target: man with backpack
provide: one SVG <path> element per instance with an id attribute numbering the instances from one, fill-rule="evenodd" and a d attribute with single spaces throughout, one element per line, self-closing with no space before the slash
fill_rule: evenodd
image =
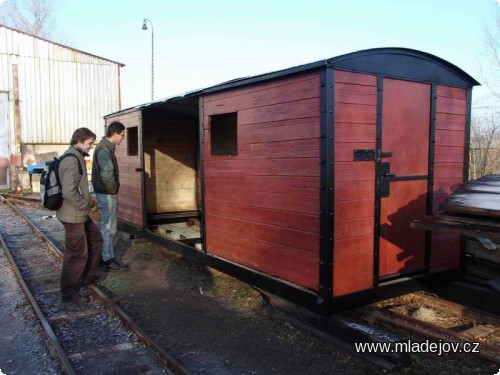
<path id="1" fill-rule="evenodd" d="M 103 238 L 102 262 L 105 270 L 125 270 L 129 267 L 114 257 L 113 240 L 117 232 L 117 218 L 118 200 L 117 196 L 120 186 L 118 163 L 115 154 L 116 145 L 120 145 L 125 135 L 125 127 L 122 123 L 115 121 L 110 124 L 107 128 L 106 134 L 95 148 L 93 156 L 92 173 L 92 184 L 98 202 L 101 219 L 100 229 Z"/>
<path id="2" fill-rule="evenodd" d="M 79 128 L 73 133 L 69 148 L 59 160 L 58 171 L 62 192 L 63 201 L 61 206 L 56 212 L 56 217 L 63 225 L 65 229 L 65 245 L 61 277 L 61 292 L 63 302 L 81 303 L 90 300 L 87 295 L 82 294 L 81 286 L 98 281 L 97 266 L 101 256 L 102 248 L 102 236 L 99 229 L 89 216 L 89 209 L 95 205 L 95 198 L 91 197 L 89 190 L 87 172 L 84 157 L 89 156 L 88 152 L 92 149 L 97 135 L 87 128 Z M 66 157 L 69 153 L 76 157 Z"/>

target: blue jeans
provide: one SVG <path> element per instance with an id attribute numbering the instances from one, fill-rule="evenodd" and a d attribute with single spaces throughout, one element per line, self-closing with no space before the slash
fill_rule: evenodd
<path id="1" fill-rule="evenodd" d="M 113 239 L 117 231 L 117 208 L 118 202 L 117 195 L 103 194 L 96 193 L 96 196 L 99 208 L 101 220 L 100 223 L 100 229 L 103 239 L 103 245 L 102 256 L 103 262 L 114 258 L 113 243 Z"/>

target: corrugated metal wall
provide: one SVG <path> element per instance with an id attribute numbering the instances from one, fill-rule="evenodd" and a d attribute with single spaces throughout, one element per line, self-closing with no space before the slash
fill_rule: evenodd
<path id="1" fill-rule="evenodd" d="M 18 65 L 19 98 L 21 139 L 21 144 L 68 144 L 73 131 L 79 127 L 88 127 L 96 133 L 99 139 L 104 134 L 104 121 L 102 116 L 120 110 L 120 68 L 122 64 L 95 56 L 19 32 L 0 25 L 0 91 L 13 92 L 12 65 Z"/>

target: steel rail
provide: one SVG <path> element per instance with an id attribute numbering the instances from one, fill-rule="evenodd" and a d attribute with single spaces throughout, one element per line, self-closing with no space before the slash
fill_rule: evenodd
<path id="1" fill-rule="evenodd" d="M 68 375 L 72 375 L 76 374 L 66 355 L 65 351 L 61 347 L 55 334 L 27 285 L 24 280 L 20 271 L 1 233 L 0 234 L 0 241 L 4 249 L 6 255 L 19 283 L 31 304 L 44 330 L 50 344 L 53 350 L 57 355 L 60 360 L 64 370 Z M 0 195 L 1 202 L 11 204 L 1 196 Z"/>
<path id="2" fill-rule="evenodd" d="M 427 322 L 422 321 L 403 314 L 375 306 L 371 305 L 366 307 L 356 308 L 357 311 L 367 316 L 371 320 L 375 319 L 417 334 L 433 340 L 452 341 L 464 343 L 464 342 L 471 343 L 472 341 L 469 337 L 445 328 L 439 327 Z M 480 349 L 479 353 L 475 352 L 470 353 L 497 364 L 500 364 L 500 348 L 494 345 L 483 342 L 480 342 Z"/>
<path id="3" fill-rule="evenodd" d="M 89 292 L 119 318 L 123 323 L 127 327 L 138 336 L 150 347 L 156 352 L 159 360 L 175 375 L 185 375 L 189 374 L 188 370 L 178 361 L 166 352 L 160 347 L 134 322 L 131 317 L 116 304 L 112 301 L 97 287 L 89 283 L 86 287 Z M 0 198 L 10 206 L 27 224 L 31 226 L 34 231 L 42 240 L 46 242 L 50 250 L 52 251 L 61 258 L 63 258 L 63 254 L 59 248 L 27 217 L 23 213 L 18 210 L 16 206 L 0 195 Z"/>

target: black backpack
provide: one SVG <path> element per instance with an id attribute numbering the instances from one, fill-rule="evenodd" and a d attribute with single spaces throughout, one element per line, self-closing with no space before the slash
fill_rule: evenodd
<path id="1" fill-rule="evenodd" d="M 67 153 L 58 158 L 54 158 L 54 160 L 47 162 L 43 172 L 42 173 L 40 181 L 40 193 L 43 206 L 53 211 L 57 210 L 62 206 L 63 202 L 62 189 L 58 170 L 60 161 L 68 156 L 71 156 L 77 158 L 77 162 L 81 179 L 82 173 L 82 168 L 77 156 L 71 153 Z"/>

